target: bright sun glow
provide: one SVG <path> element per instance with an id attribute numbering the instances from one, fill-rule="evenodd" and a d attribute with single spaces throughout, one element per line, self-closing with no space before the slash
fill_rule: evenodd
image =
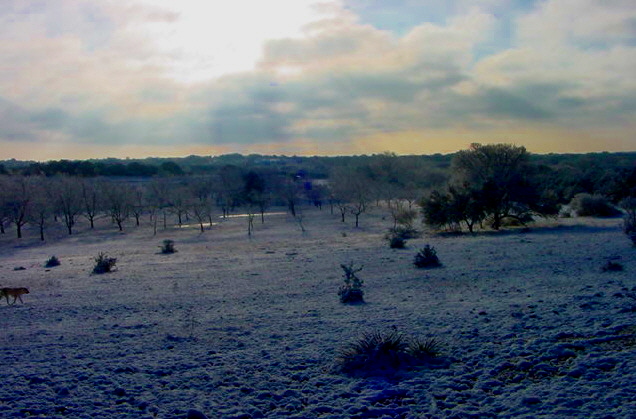
<path id="1" fill-rule="evenodd" d="M 252 70 L 262 54 L 263 45 L 267 40 L 301 36 L 303 26 L 325 16 L 322 10 L 316 7 L 316 0 L 276 0 L 260 1 L 246 0 L 218 1 L 182 0 L 178 2 L 171 0 L 143 0 L 143 2 L 178 14 L 178 19 L 172 22 L 147 23 L 141 28 L 144 37 L 148 39 L 163 53 L 170 57 L 170 63 L 162 63 L 170 68 L 169 75 L 179 81 L 188 83 L 208 80 L 226 74 Z"/>

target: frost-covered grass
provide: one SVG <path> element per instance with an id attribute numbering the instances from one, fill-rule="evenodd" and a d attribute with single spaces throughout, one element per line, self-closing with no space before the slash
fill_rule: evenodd
<path id="1" fill-rule="evenodd" d="M 343 224 L 327 210 L 306 210 L 303 233 L 292 218 L 271 215 L 248 239 L 242 218 L 225 220 L 201 235 L 196 229 L 160 228 L 156 237 L 148 225 L 117 232 L 105 221 L 95 234 L 80 226 L 75 236 L 60 235 L 42 245 L 35 234 L 19 241 L 8 235 L 0 237 L 0 287 L 29 287 L 24 305 L 0 306 L 0 361 L 4 367 L 0 388 L 0 417 L 103 417 L 178 418 L 195 408 L 212 418 L 247 417 L 347 418 L 352 417 L 440 418 L 449 417 L 535 417 L 626 418 L 636 416 L 633 401 L 636 397 L 636 332 L 633 294 L 636 290 L 636 254 L 615 220 L 569 219 L 525 233 L 516 231 L 451 237 L 427 234 L 410 242 L 415 250 L 431 243 L 444 258 L 444 269 L 422 270 L 414 267 L 412 252 L 394 252 L 386 246 L 387 213 L 375 208 L 361 220 L 360 230 Z M 443 361 L 399 370 L 389 377 L 345 374 L 334 368 L 342 348 L 362 335 L 378 330 L 390 330 L 394 327 L 426 342 L 433 339 Z M 341 305 L 337 292 L 342 283 L 340 263 L 364 263 L 365 305 Z M 95 255 L 101 251 L 117 259 L 117 270 L 106 275 L 90 275 Z M 156 243 L 168 238 L 179 242 L 179 252 L 168 258 L 157 252 Z M 624 270 L 605 274 L 598 268 L 610 258 L 619 260 Z M 42 262 L 55 253 L 64 263 L 54 269 L 44 269 Z"/>

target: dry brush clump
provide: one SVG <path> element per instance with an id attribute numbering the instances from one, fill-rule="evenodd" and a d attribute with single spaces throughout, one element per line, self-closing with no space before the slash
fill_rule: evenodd
<path id="1" fill-rule="evenodd" d="M 616 272 L 623 271 L 624 269 L 622 264 L 608 260 L 605 265 L 602 266 L 601 271 L 604 272 Z"/>
<path id="2" fill-rule="evenodd" d="M 160 246 L 159 245 L 161 254 L 172 254 L 176 252 L 178 252 L 177 251 L 174 246 L 174 241 L 169 239 L 165 239 L 167 240 L 163 240 L 163 242 L 162 246 Z"/>
<path id="3" fill-rule="evenodd" d="M 434 361 L 440 354 L 440 343 L 434 338 L 424 340 L 409 337 L 395 329 L 387 332 L 376 331 L 364 334 L 357 340 L 349 344 L 342 349 L 339 356 L 337 365 L 340 372 L 351 374 L 373 375 L 382 374 L 390 374 L 396 372 L 401 368 L 425 365 Z"/>
<path id="4" fill-rule="evenodd" d="M 58 258 L 54 255 L 53 255 L 46 261 L 45 266 L 47 268 L 55 267 L 60 265 L 61 263 Z"/>
<path id="5" fill-rule="evenodd" d="M 111 272 L 116 265 L 117 259 L 109 257 L 103 252 L 101 252 L 94 258 L 95 264 L 92 272 L 95 274 L 101 274 Z"/>

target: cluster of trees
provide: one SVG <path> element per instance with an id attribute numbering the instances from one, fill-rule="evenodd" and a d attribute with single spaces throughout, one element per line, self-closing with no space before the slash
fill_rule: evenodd
<path id="1" fill-rule="evenodd" d="M 459 231 L 464 224 L 472 233 L 475 225 L 482 225 L 486 219 L 493 229 L 499 229 L 504 219 L 511 218 L 523 223 L 530 221 L 533 215 L 555 215 L 559 209 L 557 196 L 539 183 L 533 175 L 534 168 L 529 162 L 530 156 L 525 148 L 507 144 L 483 145 L 474 142 L 469 149 L 456 154 L 452 161 L 452 178 L 445 191 L 435 190 L 420 202 L 426 224 L 438 227 L 448 227 Z"/>

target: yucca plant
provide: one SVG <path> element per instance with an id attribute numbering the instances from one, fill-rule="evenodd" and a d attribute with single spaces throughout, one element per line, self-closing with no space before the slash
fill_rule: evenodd
<path id="1" fill-rule="evenodd" d="M 421 360 L 426 360 L 437 357 L 440 354 L 439 343 L 435 338 L 425 339 L 427 340 L 422 340 L 418 338 L 413 338 L 409 344 L 407 351 L 409 355 L 416 359 Z"/>
<path id="2" fill-rule="evenodd" d="M 394 328 L 387 332 L 376 331 L 363 334 L 358 340 L 347 345 L 340 351 L 339 366 L 341 372 L 357 374 L 378 374 L 393 373 L 403 367 L 409 367 L 423 365 L 431 363 L 440 356 L 440 345 L 434 337 L 424 340 L 417 338 L 411 338 Z"/>
<path id="3" fill-rule="evenodd" d="M 345 372 L 352 372 L 356 370 L 381 370 L 394 369 L 398 368 L 401 363 L 407 348 L 408 344 L 403 334 L 394 330 L 386 333 L 381 332 L 377 332 L 366 333 L 357 341 L 350 344 L 341 351 L 342 369 Z"/>
<path id="4" fill-rule="evenodd" d="M 364 301 L 363 297 L 364 293 L 362 289 L 363 280 L 358 277 L 357 273 L 361 271 L 364 267 L 355 268 L 352 261 L 348 265 L 342 264 L 340 265 L 343 270 L 344 285 L 339 288 L 338 294 L 342 303 L 363 303 Z"/>

